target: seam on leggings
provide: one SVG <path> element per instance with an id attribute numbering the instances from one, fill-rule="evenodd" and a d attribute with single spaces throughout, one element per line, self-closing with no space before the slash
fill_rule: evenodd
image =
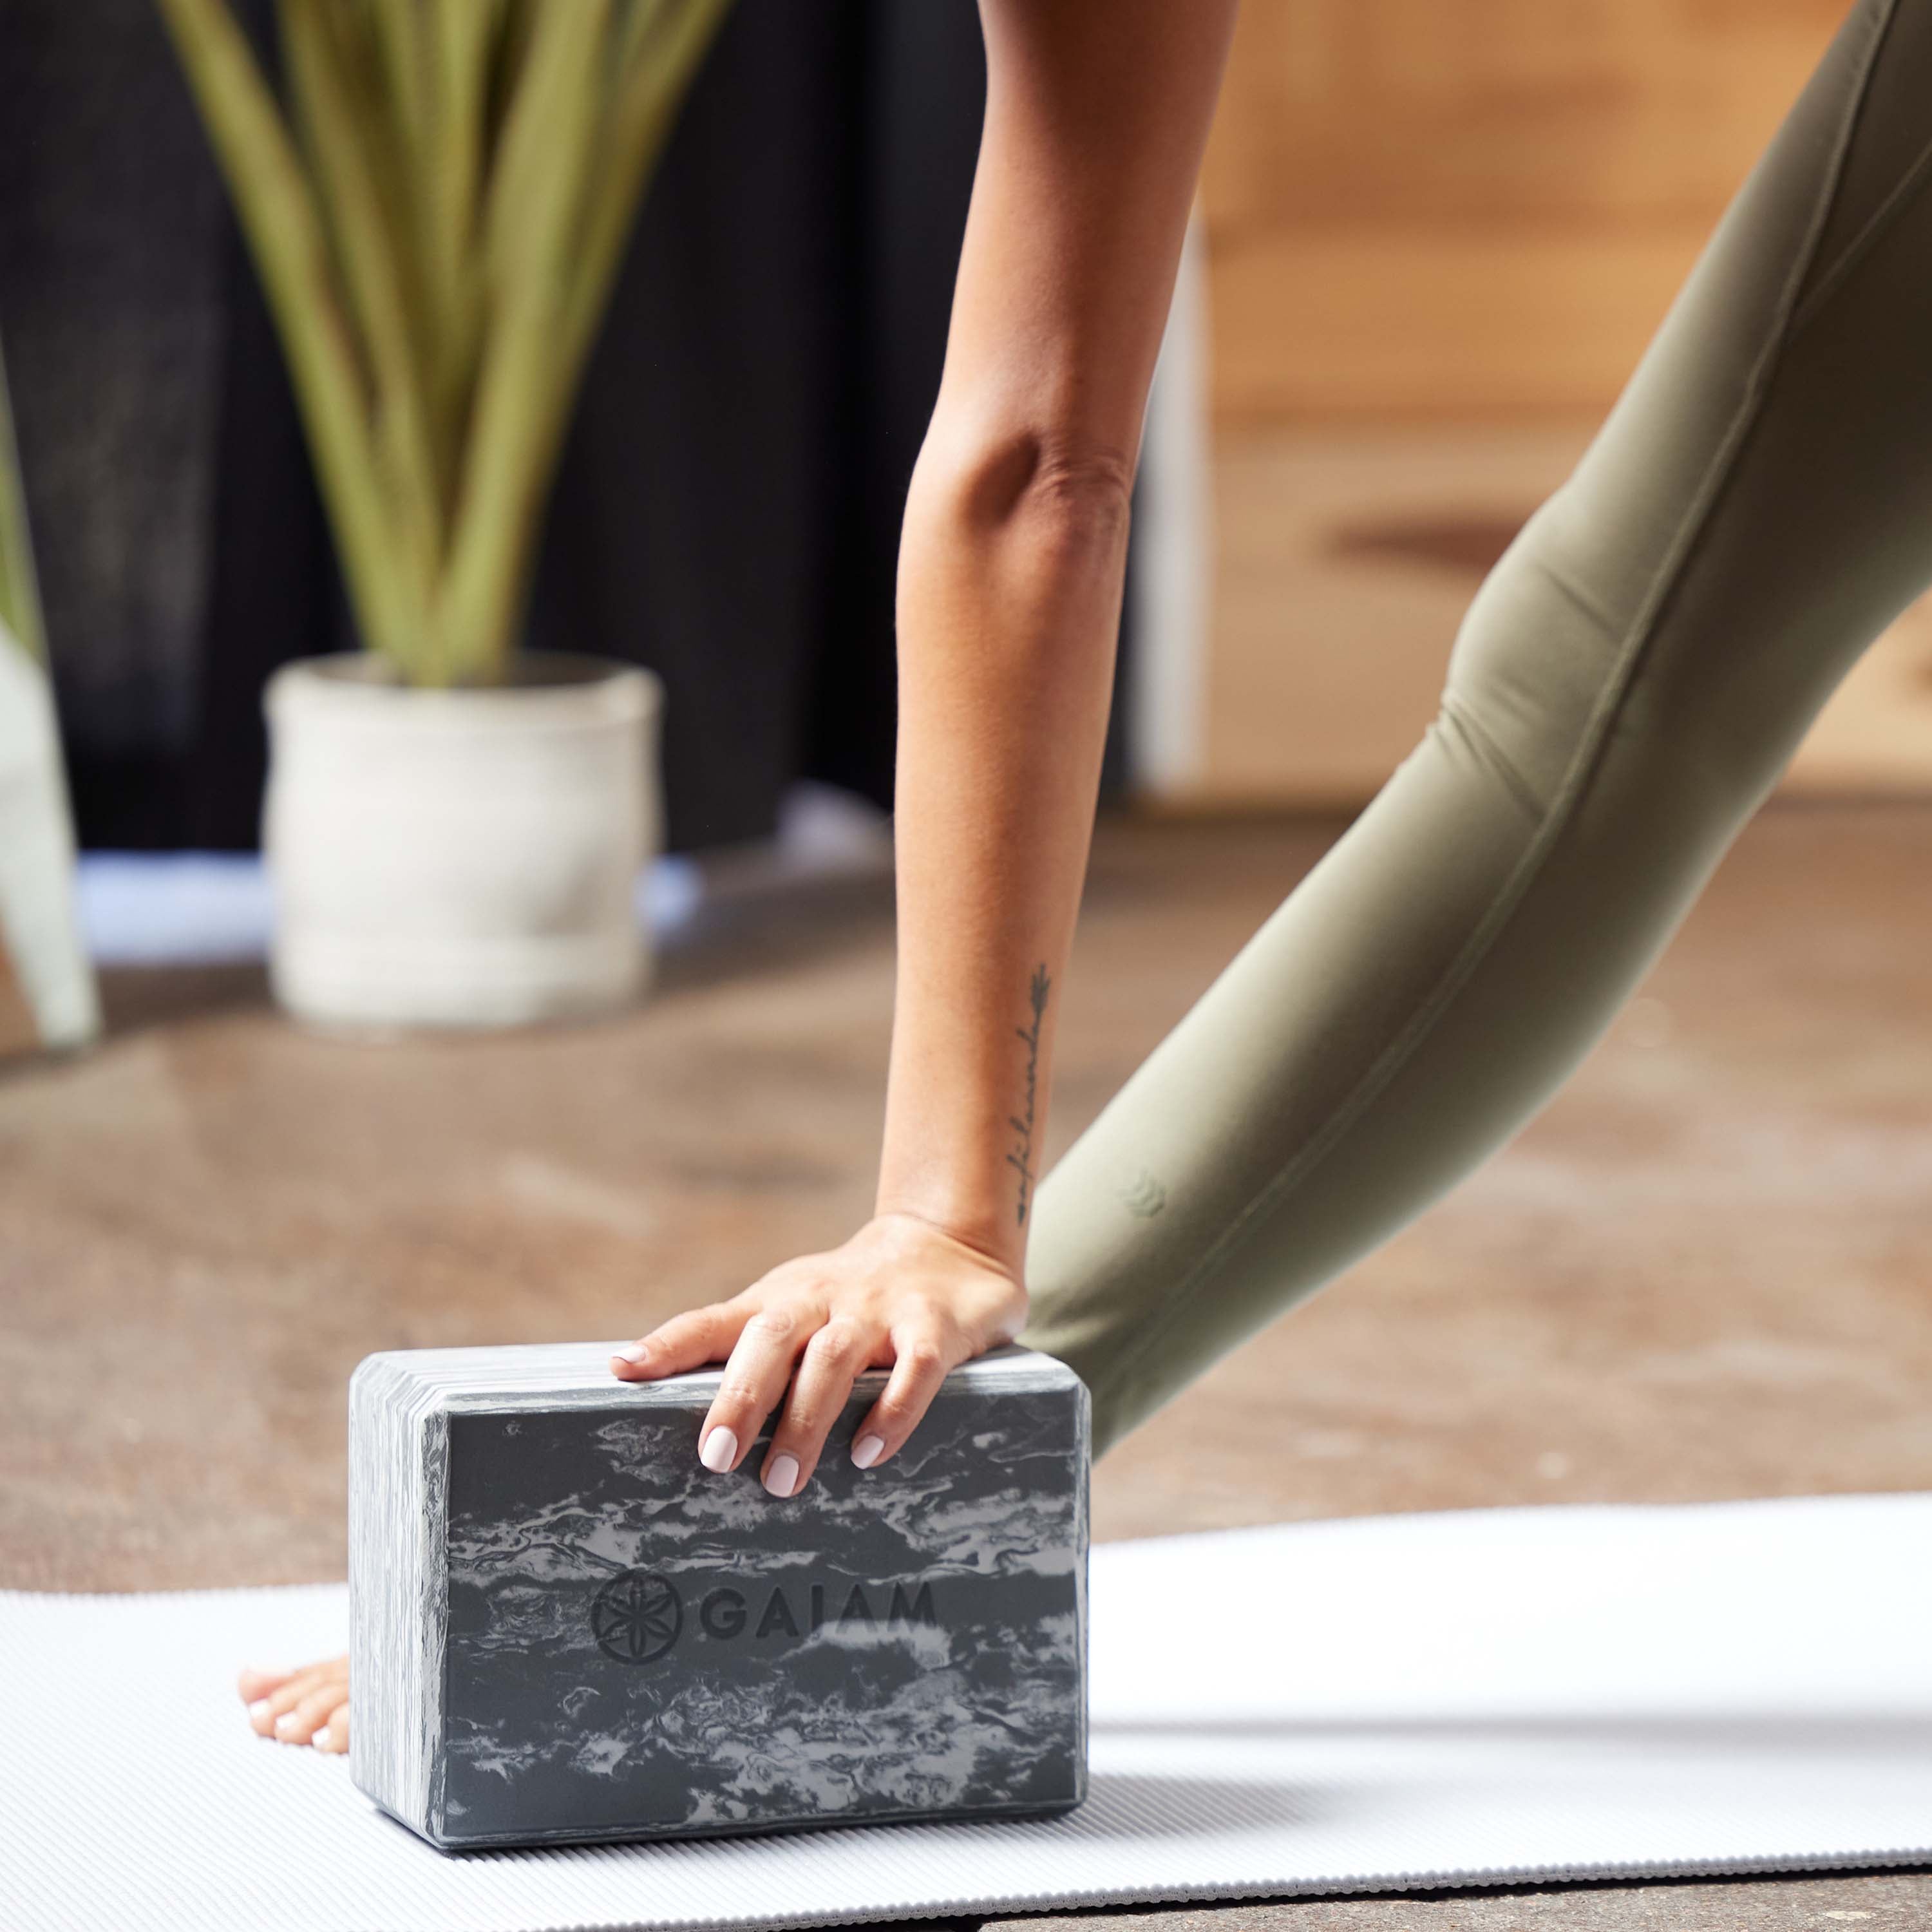
<path id="1" fill-rule="evenodd" d="M 1773 324 L 1746 380 L 1745 392 L 1702 478 L 1587 720 L 1576 750 L 1534 836 L 1464 946 L 1416 1013 L 1325 1123 L 1204 1250 L 1120 1354 L 1115 1373 L 1133 1371 L 1174 1328 L 1214 1265 L 1233 1250 L 1258 1217 L 1312 1172 L 1400 1073 L 1488 953 L 1521 903 L 1589 786 L 1648 640 L 1760 417 L 1764 399 L 1786 347 L 1799 292 L 1810 272 L 1840 184 L 1850 148 L 1868 100 L 1871 78 L 1900 1 L 1888 0 L 1865 51 L 1811 217 L 1773 309 Z"/>
<path id="2" fill-rule="evenodd" d="M 1813 322 L 1828 300 L 1900 214 L 1932 178 L 1932 140 L 1928 142 L 1854 238 L 1846 247 L 1796 312 L 1787 333 L 1787 342 L 1795 340 Z"/>
<path id="3" fill-rule="evenodd" d="M 1533 830 L 1541 819 L 1545 807 L 1532 787 L 1487 728 L 1453 694 L 1445 692 L 1440 702 L 1438 730 L 1446 724 L 1460 734 L 1472 755 L 1490 770 L 1525 814 Z"/>

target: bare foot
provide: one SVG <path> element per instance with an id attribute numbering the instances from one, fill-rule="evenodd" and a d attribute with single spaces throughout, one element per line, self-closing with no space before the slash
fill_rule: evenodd
<path id="1" fill-rule="evenodd" d="M 344 1753 L 348 1748 L 349 1723 L 348 1657 L 345 1654 L 282 1674 L 244 1669 L 238 1680 L 239 1693 L 247 1704 L 250 1724 L 258 1735 L 331 1753 Z"/>

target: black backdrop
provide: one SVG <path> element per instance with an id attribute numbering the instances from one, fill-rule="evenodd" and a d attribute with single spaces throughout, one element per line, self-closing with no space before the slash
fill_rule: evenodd
<path id="1" fill-rule="evenodd" d="M 934 396 L 983 100 L 984 68 L 973 0 L 739 0 L 692 93 L 642 214 L 564 454 L 537 573 L 530 640 L 649 664 L 666 682 L 665 777 L 670 844 L 684 850 L 763 835 L 795 778 L 822 777 L 890 805 L 893 714 L 892 580 L 903 491 Z M 345 645 L 348 623 L 278 347 L 172 54 L 150 8 L 134 0 L 8 0 L 0 11 L 0 331 L 10 364 L 82 844 L 100 848 L 245 848 L 254 844 L 263 766 L 260 688 L 280 662 Z M 1119 704 L 1108 779 L 1118 776 Z"/>

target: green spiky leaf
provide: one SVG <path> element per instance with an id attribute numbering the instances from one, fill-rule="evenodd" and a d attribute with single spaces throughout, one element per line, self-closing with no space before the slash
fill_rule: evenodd
<path id="1" fill-rule="evenodd" d="M 728 0 L 279 0 L 290 101 L 278 103 L 225 0 L 156 0 L 174 39 L 256 262 L 283 341 L 352 602 L 364 640 L 412 682 L 484 682 L 500 676 L 519 634 L 542 512 L 568 419 L 640 199 Z"/>

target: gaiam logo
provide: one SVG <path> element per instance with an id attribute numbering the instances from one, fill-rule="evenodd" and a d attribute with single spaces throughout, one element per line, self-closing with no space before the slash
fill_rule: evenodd
<path id="1" fill-rule="evenodd" d="M 840 1596 L 821 1582 L 794 1586 L 790 1594 L 782 1584 L 746 1592 L 728 1585 L 713 1588 L 699 1602 L 696 1621 L 704 1638 L 721 1642 L 794 1640 L 830 1623 L 848 1627 L 904 1628 L 936 1624 L 932 1583 L 927 1580 L 910 1590 L 904 1582 L 867 1588 L 855 1582 Z M 641 1664 L 662 1658 L 676 1644 L 684 1627 L 683 1601 L 674 1585 L 660 1575 L 634 1568 L 611 1577 L 598 1592 L 591 1609 L 591 1629 L 600 1649 L 618 1662 Z"/>
<path id="2" fill-rule="evenodd" d="M 611 1578 L 598 1592 L 591 1612 L 592 1629 L 600 1648 L 613 1658 L 626 1663 L 645 1664 L 664 1654 L 675 1642 L 682 1624 L 682 1604 L 676 1588 L 664 1577 L 633 1569 Z"/>

